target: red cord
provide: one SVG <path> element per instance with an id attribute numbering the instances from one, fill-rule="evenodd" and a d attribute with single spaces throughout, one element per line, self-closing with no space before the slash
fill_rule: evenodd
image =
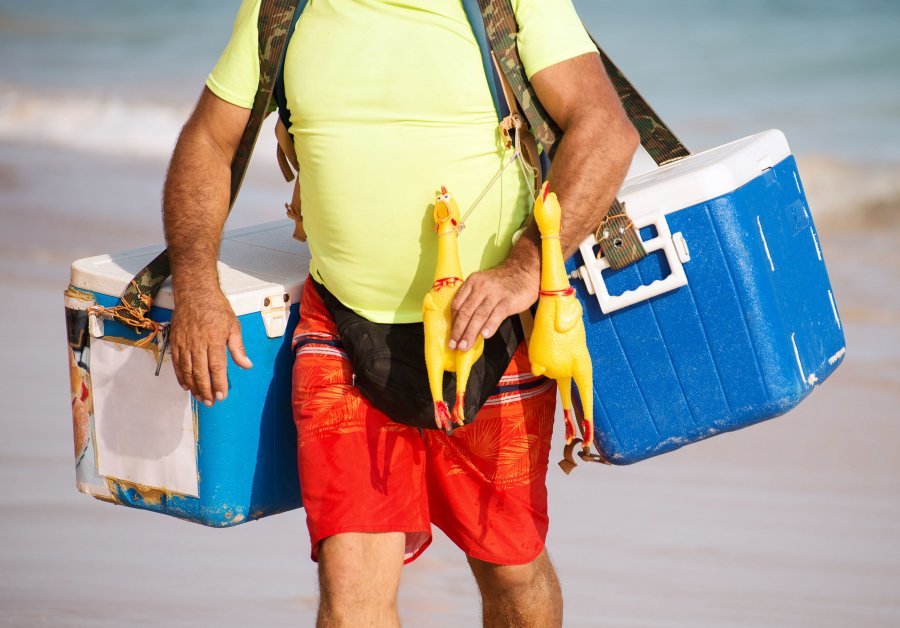
<path id="1" fill-rule="evenodd" d="M 440 279 L 436 280 L 433 284 L 433 290 L 439 291 L 442 287 L 453 287 L 459 283 L 462 283 L 462 279 L 458 277 L 447 277 Z"/>
<path id="2" fill-rule="evenodd" d="M 540 293 L 541 296 L 570 296 L 575 294 L 575 289 L 571 286 L 567 288 L 560 290 L 541 290 Z"/>

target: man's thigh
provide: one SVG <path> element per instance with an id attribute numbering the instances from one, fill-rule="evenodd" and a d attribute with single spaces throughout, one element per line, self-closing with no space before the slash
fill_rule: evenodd
<path id="1" fill-rule="evenodd" d="M 353 384 L 352 370 L 348 357 L 341 347 L 337 332 L 315 289 L 308 283 L 300 305 L 301 320 L 294 334 L 295 358 L 293 377 L 293 402 L 298 441 L 298 463 L 302 496 L 310 535 L 312 560 L 318 560 L 321 541 L 346 533 L 378 533 L 401 532 L 406 536 L 406 558 L 412 560 L 432 541 L 424 476 L 424 447 L 419 431 L 391 421 L 367 402 Z"/>
<path id="2" fill-rule="evenodd" d="M 398 532 L 381 533 L 344 533 L 331 536 L 321 541 L 319 551 L 319 577 L 323 595 L 345 601 L 382 599 L 393 600 L 396 596 L 404 562 L 405 534 Z M 379 585 L 372 587 L 373 581 Z"/>
<path id="3" fill-rule="evenodd" d="M 426 431 L 425 438 L 428 460 L 426 473 L 431 519 L 470 557 L 490 563 L 504 565 L 522 565 L 530 563 L 543 552 L 548 526 L 546 482 L 556 400 L 555 382 L 532 376 L 524 344 L 516 354 L 498 386 L 498 394 L 492 397 L 471 424 L 454 430 L 450 435 L 436 431 Z"/>

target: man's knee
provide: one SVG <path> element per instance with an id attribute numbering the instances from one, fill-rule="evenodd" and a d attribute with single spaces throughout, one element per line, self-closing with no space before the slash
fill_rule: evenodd
<path id="1" fill-rule="evenodd" d="M 469 557 L 469 563 L 483 595 L 495 595 L 515 597 L 519 595 L 537 595 L 548 598 L 556 599 L 561 597 L 559 586 L 555 571 L 545 549 L 537 558 L 530 563 L 519 565 L 501 565 L 490 563 Z"/>
<path id="2" fill-rule="evenodd" d="M 405 533 L 386 533 L 372 534 L 350 533 L 336 535 L 323 540 L 319 547 L 319 567 L 320 601 L 319 626 L 359 625 L 362 619 L 379 619 L 378 625 L 390 625 L 396 622 L 396 600 L 404 559 Z"/>
<path id="3" fill-rule="evenodd" d="M 491 628 L 515 626 L 538 626 L 551 628 L 561 626 L 563 612 L 562 597 L 555 571 L 545 550 L 531 563 L 524 565 L 497 565 L 470 558 L 470 563 L 481 593 L 484 626 Z"/>

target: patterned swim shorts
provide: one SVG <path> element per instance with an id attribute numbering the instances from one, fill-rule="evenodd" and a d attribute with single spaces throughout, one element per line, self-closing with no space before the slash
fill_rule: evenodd
<path id="1" fill-rule="evenodd" d="M 438 430 L 420 430 L 394 422 L 370 404 L 354 386 L 350 360 L 341 345 L 337 330 L 312 282 L 306 282 L 300 307 L 301 319 L 294 336 L 293 406 L 298 435 L 298 459 L 301 487 L 310 536 L 312 560 L 317 561 L 319 542 L 333 535 L 351 532 L 406 532 L 406 562 L 414 560 L 430 543 L 432 522 L 470 557 L 497 564 L 526 564 L 542 552 L 548 527 L 546 478 L 556 398 L 555 382 L 531 374 L 526 347 L 520 346 L 498 386 L 472 424 L 454 430 L 450 435 Z"/>

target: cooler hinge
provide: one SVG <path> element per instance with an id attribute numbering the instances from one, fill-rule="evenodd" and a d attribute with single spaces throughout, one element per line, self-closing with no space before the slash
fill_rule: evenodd
<path id="1" fill-rule="evenodd" d="M 275 338 L 283 336 L 286 330 L 288 317 L 289 317 L 290 297 L 287 292 L 280 293 L 265 297 L 263 301 L 263 306 L 260 311 L 268 338 Z"/>

